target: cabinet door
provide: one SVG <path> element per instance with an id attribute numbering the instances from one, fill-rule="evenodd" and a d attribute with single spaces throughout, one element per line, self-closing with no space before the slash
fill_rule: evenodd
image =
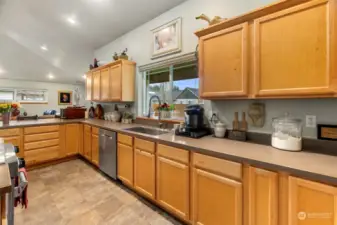
<path id="1" fill-rule="evenodd" d="M 84 156 L 84 126 L 83 124 L 79 124 L 79 154 L 82 156 Z"/>
<path id="2" fill-rule="evenodd" d="M 92 143 L 91 130 L 90 132 L 86 131 L 84 133 L 84 156 L 87 160 L 91 161 L 91 150 L 92 146 L 91 141 Z"/>
<path id="3" fill-rule="evenodd" d="M 277 173 L 272 172 L 256 168 L 249 168 L 249 173 L 249 225 L 278 225 L 278 214 L 277 216 L 278 208 L 278 204 Z"/>
<path id="4" fill-rule="evenodd" d="M 92 100 L 92 73 L 87 73 L 86 76 L 86 100 Z"/>
<path id="5" fill-rule="evenodd" d="M 157 164 L 157 175 L 156 179 L 157 185 L 157 199 L 161 205 L 173 213 L 185 220 L 189 220 L 189 207 L 190 203 L 189 192 L 190 194 L 189 185 L 189 166 L 162 157 L 158 157 Z"/>
<path id="6" fill-rule="evenodd" d="M 113 101 L 121 101 L 122 97 L 121 94 L 122 96 L 122 65 L 120 64 L 118 65 L 117 65 L 110 67 L 110 90 L 111 96 L 110 96 Z"/>
<path id="7" fill-rule="evenodd" d="M 79 125 L 80 124 L 66 124 L 66 133 L 65 137 L 66 141 L 66 155 L 69 156 L 78 154 L 79 150 L 79 141 L 80 137 L 79 130 L 80 132 Z"/>
<path id="8" fill-rule="evenodd" d="M 333 73 L 333 66 L 332 56 L 334 49 L 335 38 L 332 31 L 334 11 L 332 7 L 333 1 L 321 0 L 314 0 L 261 18 L 256 20 L 254 24 L 255 29 L 254 34 L 255 45 L 254 52 L 255 64 L 254 69 L 255 76 L 256 94 L 259 96 L 292 96 L 315 95 L 332 95 L 334 92 L 331 86 L 331 82 L 337 78 L 336 73 Z"/>
<path id="9" fill-rule="evenodd" d="M 194 169 L 193 176 L 193 215 L 195 224 L 202 225 L 218 225 L 222 224 L 227 225 L 242 225 L 242 183 L 211 173 L 198 169 Z"/>
<path id="10" fill-rule="evenodd" d="M 20 137 L 18 136 L 16 137 L 6 137 L 0 138 L 4 140 L 4 143 L 12 144 L 14 146 L 18 146 L 20 148 L 21 144 Z M 21 152 L 21 149 L 19 149 L 20 150 Z"/>
<path id="11" fill-rule="evenodd" d="M 92 146 L 91 149 L 92 153 L 91 154 L 92 158 L 91 159 L 92 163 L 96 165 L 97 166 L 99 166 L 99 139 L 98 135 L 94 134 L 92 134 L 92 144 L 91 142 Z"/>
<path id="12" fill-rule="evenodd" d="M 289 177 L 289 216 L 288 225 L 335 225 L 337 220 L 337 188 L 330 186 L 297 178 L 293 177 Z"/>
<path id="13" fill-rule="evenodd" d="M 203 98 L 217 98 L 232 97 L 247 96 L 248 92 L 248 55 L 247 46 L 248 22 L 240 25 L 223 30 L 200 38 L 199 43 L 199 72 L 201 96 Z"/>
<path id="14" fill-rule="evenodd" d="M 150 198 L 153 199 L 155 198 L 155 159 L 154 154 L 149 153 L 135 148 L 134 176 L 134 185 L 135 189 L 145 196 Z"/>
<path id="15" fill-rule="evenodd" d="M 98 71 L 93 73 L 93 89 L 92 87 L 93 92 L 92 99 L 95 100 L 100 100 L 100 71 Z"/>
<path id="16" fill-rule="evenodd" d="M 118 142 L 117 156 L 118 164 L 117 162 L 118 170 L 117 168 L 118 177 L 123 183 L 131 187 L 133 186 L 134 168 L 134 155 L 133 148 L 129 146 L 119 143 Z"/>
<path id="17" fill-rule="evenodd" d="M 110 98 L 110 69 L 108 68 L 106 68 L 101 70 L 100 87 L 100 100 L 105 101 L 109 100 Z"/>

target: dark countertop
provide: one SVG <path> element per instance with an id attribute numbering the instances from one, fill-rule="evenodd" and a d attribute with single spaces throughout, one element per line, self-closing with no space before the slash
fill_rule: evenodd
<path id="1" fill-rule="evenodd" d="M 137 137 L 146 139 L 176 147 L 212 156 L 252 165 L 261 168 L 289 173 L 291 175 L 298 176 L 312 180 L 330 184 L 337 185 L 337 157 L 326 155 L 302 151 L 303 152 L 290 152 L 278 150 L 270 146 L 262 145 L 251 143 L 234 141 L 226 139 L 220 139 L 209 136 L 199 139 L 195 139 L 177 136 L 171 133 L 155 136 L 137 133 L 125 130 L 132 127 L 143 126 L 138 124 L 127 124 L 115 123 L 107 121 L 94 119 L 84 120 L 71 120 L 49 119 L 43 119 L 36 121 L 24 121 L 20 122 L 12 121 L 9 127 L 0 127 L 4 128 L 45 125 L 53 124 L 74 123 L 78 122 L 105 129 L 119 132 Z"/>

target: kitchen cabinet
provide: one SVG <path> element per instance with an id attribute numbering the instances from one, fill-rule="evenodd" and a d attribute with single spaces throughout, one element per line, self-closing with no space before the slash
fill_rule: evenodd
<path id="1" fill-rule="evenodd" d="M 102 101 L 106 101 L 110 100 L 110 68 L 105 68 L 100 71 L 101 73 L 100 78 L 101 76 L 100 83 L 100 99 L 98 99 Z"/>
<path id="2" fill-rule="evenodd" d="M 91 145 L 92 143 L 91 152 L 92 150 L 91 157 L 91 161 L 94 165 L 99 166 L 99 138 L 97 134 L 92 134 L 92 138 Z"/>
<path id="3" fill-rule="evenodd" d="M 99 101 L 100 100 L 101 79 L 101 72 L 99 71 L 95 71 L 97 72 L 93 72 L 92 85 L 92 100 L 96 101 L 95 100 Z"/>
<path id="4" fill-rule="evenodd" d="M 241 178 L 242 180 L 242 168 L 241 164 L 195 153 L 193 153 L 193 175 L 192 180 L 193 184 L 192 189 L 192 210 L 193 214 L 192 216 L 194 224 L 213 225 L 223 224 L 242 225 L 243 212 L 242 197 L 243 194 Z"/>
<path id="5" fill-rule="evenodd" d="M 17 128 L 11 128 L 9 129 L 4 129 L 0 130 L 0 139 L 3 139 L 4 143 L 9 143 L 14 145 L 15 146 L 19 147 L 19 152 L 17 155 L 22 158 L 24 157 L 24 152 L 22 136 L 23 136 L 23 129 Z"/>
<path id="6" fill-rule="evenodd" d="M 92 100 L 97 101 L 125 102 L 131 102 L 135 100 L 135 68 L 136 64 L 134 62 L 126 60 L 119 60 L 95 69 L 87 74 L 93 73 L 92 77 L 87 77 L 87 86 L 86 84 L 87 93 L 92 93 Z"/>
<path id="7" fill-rule="evenodd" d="M 84 126 L 83 124 L 79 124 L 79 149 L 78 153 L 82 156 L 84 156 Z"/>
<path id="8" fill-rule="evenodd" d="M 334 225 L 337 218 L 337 188 L 335 187 L 302 179 L 294 177 L 289 177 L 289 213 L 288 224 L 291 225 Z"/>
<path id="9" fill-rule="evenodd" d="M 90 72 L 89 71 L 86 75 L 86 100 L 92 100 L 92 73 Z"/>
<path id="10" fill-rule="evenodd" d="M 249 225 L 274 225 L 278 224 L 278 177 L 277 173 L 256 168 L 250 167 L 249 170 L 249 183 L 245 185 L 249 185 Z"/>
<path id="11" fill-rule="evenodd" d="M 116 101 L 120 101 L 122 98 L 122 66 L 123 65 L 120 64 L 110 67 L 111 75 L 111 84 L 110 82 L 111 88 L 111 100 Z"/>
<path id="12" fill-rule="evenodd" d="M 87 160 L 91 161 L 92 155 L 92 141 L 91 126 L 85 125 L 84 126 L 84 156 Z"/>
<path id="13" fill-rule="evenodd" d="M 140 193 L 146 197 L 150 198 L 151 199 L 155 199 L 155 155 L 146 151 L 135 148 L 134 153 L 135 154 L 134 159 L 134 188 Z"/>
<path id="14" fill-rule="evenodd" d="M 117 168 L 118 177 L 122 182 L 130 187 L 132 187 L 134 183 L 134 154 L 133 147 L 124 144 L 118 143 L 117 150 L 117 162 L 118 170 Z"/>
<path id="15" fill-rule="evenodd" d="M 80 125 L 78 124 L 67 124 L 65 125 L 66 133 L 65 137 L 66 149 L 66 156 L 71 156 L 75 155 L 79 153 L 80 137 Z"/>
<path id="16" fill-rule="evenodd" d="M 45 126 L 39 126 L 27 127 L 23 128 L 23 136 L 24 144 L 23 142 L 24 152 L 24 156 L 27 166 L 43 163 L 65 157 L 66 153 L 65 154 L 66 140 L 65 138 L 66 134 L 66 125 L 49 125 Z"/>
<path id="17" fill-rule="evenodd" d="M 334 1 L 320 0 L 314 0 L 303 4 L 290 8 L 259 18 L 254 21 L 254 63 L 255 87 L 257 96 L 305 96 L 320 95 L 333 96 L 337 75 L 334 63 L 331 59 L 336 50 L 335 44 L 336 38 L 330 31 L 334 29 L 334 16 L 336 12 L 333 5 Z"/>
<path id="18" fill-rule="evenodd" d="M 248 47 L 247 49 L 248 41 L 248 23 L 245 23 L 217 32 L 204 36 L 199 39 L 199 67 L 200 89 L 200 96 L 207 99 L 210 98 L 238 97 L 243 97 L 248 95 Z"/>
<path id="19" fill-rule="evenodd" d="M 176 215 L 185 220 L 189 220 L 189 209 L 190 203 L 189 192 L 190 194 L 189 185 L 189 166 L 163 157 L 157 157 L 157 164 L 157 199 L 161 205 Z"/>
<path id="20" fill-rule="evenodd" d="M 195 224 L 212 225 L 225 224 L 238 225 L 242 225 L 242 184 L 236 181 L 217 174 L 198 169 L 193 169 L 193 216 Z"/>

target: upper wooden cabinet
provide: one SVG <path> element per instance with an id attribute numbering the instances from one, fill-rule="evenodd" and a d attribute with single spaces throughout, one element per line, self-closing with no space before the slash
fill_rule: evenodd
<path id="1" fill-rule="evenodd" d="M 105 68 L 101 70 L 100 85 L 100 100 L 105 101 L 106 101 L 110 99 L 110 94 L 109 96 L 110 90 L 110 68 Z"/>
<path id="2" fill-rule="evenodd" d="M 301 179 L 300 178 L 290 177 L 289 180 L 289 210 L 288 225 L 335 225 L 337 220 L 337 188 L 330 186 L 322 184 Z"/>
<path id="3" fill-rule="evenodd" d="M 337 22 L 337 9 L 335 0 L 290 0 L 286 1 L 280 1 L 235 18 L 230 19 L 196 32 L 199 39 L 199 57 L 200 97 L 206 99 L 247 98 L 286 98 L 331 97 L 337 96 L 337 46 L 336 42 Z"/>
<path id="4" fill-rule="evenodd" d="M 86 75 L 86 100 L 92 100 L 92 73 L 90 72 L 89 71 Z"/>
<path id="5" fill-rule="evenodd" d="M 101 84 L 101 71 L 95 71 L 97 72 L 93 72 L 93 76 L 92 81 L 93 85 L 92 86 L 92 100 L 100 100 Z"/>
<path id="6" fill-rule="evenodd" d="M 333 1 L 323 0 L 315 0 L 309 2 L 262 17 L 254 21 L 254 63 L 255 86 L 257 96 L 292 96 L 315 95 L 334 95 L 333 84 L 337 76 L 333 63 L 333 56 L 335 49 L 335 37 L 332 31 L 334 23 L 333 18 L 334 11 L 332 7 Z"/>
<path id="7" fill-rule="evenodd" d="M 248 23 L 239 25 L 201 37 L 199 43 L 199 70 L 201 97 L 206 98 L 220 98 L 234 96 L 247 96 L 248 68 L 248 51 L 247 47 L 248 41 L 247 39 L 248 35 Z"/>
<path id="8" fill-rule="evenodd" d="M 131 102 L 135 100 L 135 63 L 131 61 L 125 60 L 119 60 L 114 62 L 95 69 L 88 73 L 89 74 L 93 73 L 92 78 L 87 75 L 87 83 L 86 87 L 87 91 L 87 99 L 88 101 L 89 93 L 92 93 L 92 100 L 96 101 L 115 102 Z"/>

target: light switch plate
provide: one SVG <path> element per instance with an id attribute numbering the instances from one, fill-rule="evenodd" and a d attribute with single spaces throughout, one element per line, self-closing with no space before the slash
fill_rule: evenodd
<path id="1" fill-rule="evenodd" d="M 314 115 L 306 115 L 306 127 L 311 128 L 316 128 L 317 123 L 316 120 L 316 116 Z"/>

